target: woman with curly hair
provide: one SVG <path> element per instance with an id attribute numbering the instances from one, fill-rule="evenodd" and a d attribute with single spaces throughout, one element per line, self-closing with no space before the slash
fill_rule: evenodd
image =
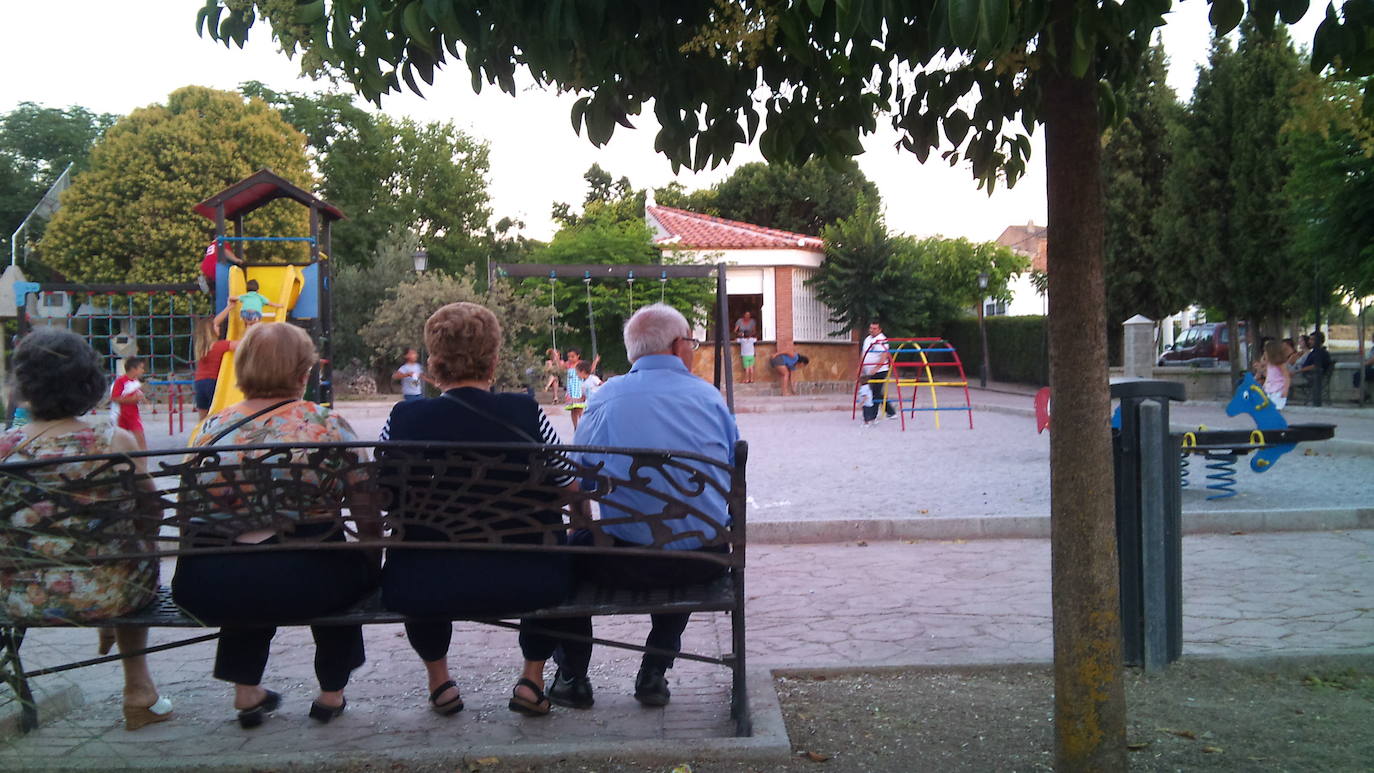
<path id="1" fill-rule="evenodd" d="M 447 659 L 454 617 L 537 609 L 557 604 L 565 597 L 571 580 L 566 556 L 509 551 L 413 550 L 390 548 L 381 580 L 385 607 L 417 619 L 405 625 L 410 643 L 422 660 L 427 671 L 430 707 L 442 716 L 457 713 L 465 706 L 449 670 Z M 427 320 L 424 331 L 430 372 L 442 392 L 440 397 L 396 404 L 382 432 L 381 440 L 562 444 L 539 405 L 525 394 L 491 392 L 502 340 L 502 329 L 493 312 L 478 304 L 462 302 L 443 306 Z M 537 525 L 503 513 L 498 505 L 475 515 L 467 508 L 474 503 L 450 492 L 425 489 L 431 482 L 408 482 L 412 497 L 393 502 L 390 518 L 403 524 L 406 541 L 452 541 L 455 531 L 473 532 L 473 522 L 485 518 L 491 530 L 522 529 L 526 533 L 504 536 L 501 542 L 542 542 L 551 531 L 557 540 L 564 540 L 562 512 L 554 505 L 534 513 Z M 525 664 L 507 706 L 526 715 L 547 715 L 551 706 L 544 692 L 543 666 L 556 647 L 558 639 L 528 630 L 523 619 L 519 640 Z M 553 501 L 552 488 L 577 485 L 570 477 L 549 475 L 530 491 L 519 486 L 529 475 L 487 469 L 486 480 L 473 483 L 506 488 L 509 501 Z M 528 464 L 529 456 L 515 451 L 507 456 L 512 469 Z M 389 475 L 385 459 L 403 456 L 394 448 L 379 453 L 385 480 Z M 463 512 L 446 523 L 446 506 Z M 556 629 L 558 621 L 540 620 L 539 627 Z M 442 457 L 442 449 L 426 454 Z"/>
<path id="2" fill-rule="evenodd" d="M 27 404 L 32 421 L 0 434 L 0 462 L 20 462 L 138 451 L 138 443 L 128 431 L 115 427 L 104 412 L 85 416 L 104 397 L 108 383 L 98 354 L 80 337 L 63 329 L 39 328 L 28 334 L 14 351 L 12 369 L 17 392 Z M 0 601 L 7 617 L 21 625 L 26 621 L 92 624 L 134 612 L 154 599 L 158 583 L 158 562 L 154 559 L 99 561 L 86 568 L 57 567 L 0 571 Z M 33 534 L 20 546 L 12 538 L 0 539 L 0 553 L 10 550 L 66 555 L 78 550 L 91 558 L 129 552 L 141 529 L 131 509 L 112 504 L 110 517 L 119 520 L 102 531 L 111 541 L 93 547 L 67 537 Z M 41 505 L 17 508 L 31 484 L 61 487 L 64 481 L 81 481 L 109 462 L 76 461 L 42 469 L 29 482 L 7 476 L 0 483 L 0 503 L 11 512 L 10 525 L 16 534 L 45 520 Z M 131 730 L 172 718 L 172 703 L 159 695 L 143 654 L 121 659 L 124 674 L 123 707 L 126 729 Z M 117 626 L 112 640 L 123 654 L 147 648 L 147 628 Z M 81 496 L 96 500 L 129 501 L 129 491 L 114 487 L 81 489 Z M 52 529 L 90 530 L 93 525 L 86 516 L 51 523 Z M 144 470 L 143 458 L 129 460 L 140 474 Z M 111 646 L 102 630 L 101 653 Z"/>

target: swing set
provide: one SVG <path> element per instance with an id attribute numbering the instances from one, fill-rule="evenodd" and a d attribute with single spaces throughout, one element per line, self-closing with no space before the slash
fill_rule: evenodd
<path id="1" fill-rule="evenodd" d="M 734 412 L 733 377 L 729 343 L 725 337 L 729 329 L 728 297 L 726 291 L 726 267 L 724 263 L 709 265 L 654 265 L 556 264 L 506 263 L 490 265 L 488 287 L 495 277 L 524 278 L 542 277 L 549 280 L 550 324 L 553 348 L 557 349 L 557 313 L 553 284 L 561 280 L 580 279 L 585 286 L 592 359 L 599 357 L 595 329 L 595 312 L 591 291 L 592 279 L 624 278 L 627 282 L 630 299 L 630 308 L 634 310 L 634 288 L 636 280 L 655 279 L 659 282 L 660 302 L 665 301 L 667 280 L 677 278 L 716 278 L 716 288 L 713 384 L 718 388 L 724 387 L 724 396 L 730 411 Z"/>

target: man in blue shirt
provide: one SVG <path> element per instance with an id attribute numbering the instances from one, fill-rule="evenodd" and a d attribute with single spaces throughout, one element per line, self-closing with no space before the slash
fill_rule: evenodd
<path id="1" fill-rule="evenodd" d="M 686 451 L 733 464 L 738 431 L 733 417 L 717 389 L 690 371 L 698 344 L 684 316 L 668 305 L 654 304 L 641 309 L 625 324 L 624 339 L 632 368 L 628 374 L 609 380 L 592 396 L 573 440 L 578 445 L 650 448 Z M 630 547 L 656 545 L 671 550 L 725 551 L 729 547 L 719 543 L 720 528 L 730 523 L 724 495 L 709 486 L 695 501 L 706 518 L 691 513 L 661 522 L 672 533 L 656 540 L 648 523 L 613 523 L 628 512 L 654 514 L 665 509 L 662 498 L 620 487 L 601 502 L 601 530 L 614 539 L 614 545 Z M 724 567 L 713 562 L 647 558 L 639 556 L 615 557 L 603 554 L 587 558 L 585 570 L 602 582 L 631 587 L 648 587 L 704 582 L 720 574 Z M 594 703 L 587 671 L 593 646 L 583 642 L 564 642 L 558 655 L 559 668 L 548 694 L 555 704 L 586 709 Z M 670 700 L 665 672 L 674 664 L 671 656 L 644 654 L 635 685 L 635 698 L 645 705 L 662 706 Z M 677 652 L 688 621 L 688 614 L 654 614 L 645 646 Z M 584 463 L 606 463 L 605 473 L 612 478 L 629 478 L 629 458 L 588 455 Z M 717 468 L 702 467 L 701 472 L 716 479 L 722 491 L 729 489 L 728 474 Z M 568 621 L 575 632 L 591 637 L 593 621 L 589 618 Z M 592 544 L 592 534 L 583 530 L 573 534 L 572 544 Z M 695 489 L 683 471 L 677 483 L 688 490 Z M 672 483 L 663 480 L 664 490 L 675 491 Z"/>

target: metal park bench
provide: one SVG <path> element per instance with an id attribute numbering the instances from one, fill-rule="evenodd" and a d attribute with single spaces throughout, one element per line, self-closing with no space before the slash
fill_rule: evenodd
<path id="1" fill-rule="evenodd" d="M 243 551 L 310 550 L 366 551 L 379 557 L 386 549 L 557 552 L 593 561 L 598 554 L 650 556 L 660 560 L 703 561 L 719 565 L 724 573 L 709 583 L 632 591 L 579 578 L 558 606 L 468 619 L 505 628 L 518 627 L 511 619 L 724 611 L 731 614 L 731 652 L 718 656 L 676 652 L 678 658 L 726 666 L 732 670 L 731 712 L 739 735 L 751 734 L 746 690 L 744 597 L 746 443 L 738 442 L 733 466 L 690 453 L 660 450 L 563 446 L 386 442 L 374 443 L 276 444 L 80 457 L 100 462 L 95 472 L 73 480 L 60 475 L 66 459 L 0 464 L 0 572 Z M 74 625 L 70 621 L 15 621 L 0 608 L 0 676 L 22 703 L 21 729 L 35 729 L 38 719 L 30 679 L 121 658 L 114 654 L 25 672 L 19 652 L 28 628 Z M 85 625 L 202 628 L 210 625 L 178 608 L 164 585 L 151 603 L 127 616 Z M 383 608 L 378 590 L 351 608 L 292 625 L 404 623 L 406 617 Z M 645 522 L 653 535 L 653 544 L 638 548 L 615 547 L 606 525 Z M 617 506 L 585 516 L 612 492 L 639 492 L 655 503 L 642 513 Z M 233 544 L 233 535 L 268 528 L 279 538 L 266 544 Z M 691 515 L 715 528 L 675 535 L 668 522 Z M 558 538 L 569 527 L 591 531 L 593 545 L 568 546 Z M 698 536 L 708 550 L 666 550 L 663 546 L 685 536 Z M 153 652 L 215 639 L 214 633 L 147 648 Z M 643 652 L 670 653 L 629 643 L 592 638 L 593 643 Z M 289 512 L 309 512 L 309 536 L 298 535 Z M 446 541 L 405 541 L 408 528 L 442 536 Z M 37 545 L 69 540 L 72 548 L 55 556 Z M 580 489 L 556 485 L 558 475 L 582 481 Z M 85 547 L 105 544 L 104 554 L 90 559 Z M 727 504 L 730 524 L 721 524 L 720 500 Z M 563 511 L 563 519 L 548 519 L 549 510 Z M 146 473 L 133 461 L 141 456 Z"/>

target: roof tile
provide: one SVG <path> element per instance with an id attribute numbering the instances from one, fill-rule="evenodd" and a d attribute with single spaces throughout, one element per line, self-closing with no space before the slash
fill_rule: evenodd
<path id="1" fill-rule="evenodd" d="M 655 221 L 667 235 L 655 239 L 655 243 L 661 245 L 674 245 L 697 249 L 797 249 L 824 252 L 824 242 L 820 238 L 658 205 L 651 205 L 645 208 L 647 215 Z"/>

